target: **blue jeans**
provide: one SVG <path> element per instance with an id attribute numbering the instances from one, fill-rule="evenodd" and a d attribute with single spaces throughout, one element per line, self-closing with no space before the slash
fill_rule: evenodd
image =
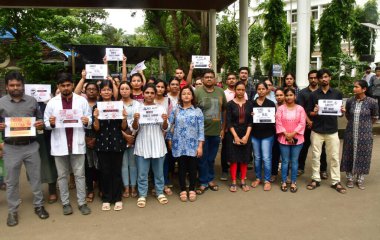
<path id="1" fill-rule="evenodd" d="M 134 152 L 134 147 L 128 147 L 124 152 L 123 156 L 122 171 L 122 177 L 124 186 L 130 186 L 135 187 L 137 182 L 137 170 L 135 157 Z"/>
<path id="2" fill-rule="evenodd" d="M 201 186 L 208 186 L 208 183 L 213 181 L 215 176 L 214 165 L 220 142 L 220 137 L 218 136 L 205 136 L 205 140 L 203 150 L 203 155 L 199 162 L 198 161 L 199 173 L 199 181 Z"/>
<path id="3" fill-rule="evenodd" d="M 142 197 L 147 197 L 148 189 L 148 177 L 149 173 L 150 165 L 152 165 L 152 169 L 154 174 L 154 178 L 155 188 L 157 195 L 163 194 L 164 184 L 164 178 L 163 169 L 164 161 L 164 157 L 156 158 L 145 158 L 141 156 L 136 156 L 136 161 L 138 173 L 138 188 L 139 196 Z"/>
<path id="4" fill-rule="evenodd" d="M 274 135 L 270 137 L 264 138 L 257 138 L 253 137 L 251 138 L 252 142 L 254 155 L 255 159 L 254 161 L 255 163 L 255 167 L 256 179 L 262 179 L 262 161 L 264 164 L 264 179 L 265 183 L 270 181 L 271 174 L 271 170 L 272 148 L 274 139 Z"/>
<path id="5" fill-rule="evenodd" d="M 286 182 L 288 173 L 289 164 L 291 164 L 291 183 L 295 183 L 297 178 L 298 164 L 298 158 L 303 145 L 304 144 L 294 145 L 290 145 L 280 144 L 280 148 L 282 160 L 281 170 L 282 178 L 282 182 Z"/>

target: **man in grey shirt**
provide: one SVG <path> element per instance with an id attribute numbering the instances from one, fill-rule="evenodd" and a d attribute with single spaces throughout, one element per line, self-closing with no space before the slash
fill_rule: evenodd
<path id="1" fill-rule="evenodd" d="M 14 226 L 18 224 L 18 216 L 17 209 L 20 204 L 19 187 L 19 179 L 22 163 L 24 163 L 27 173 L 29 182 L 31 186 L 34 197 L 33 203 L 35 207 L 35 212 L 39 218 L 44 219 L 48 218 L 49 214 L 44 208 L 43 204 L 44 202 L 41 184 L 41 179 L 39 147 L 35 136 L 21 137 L 6 137 L 4 140 L 4 153 L 3 157 L 5 167 L 7 172 L 6 181 L 8 208 L 7 226 Z M 8 94 L 0 99 L 0 131 L 3 135 L 6 127 L 4 122 L 5 118 L 18 117 L 36 117 L 34 125 L 37 129 L 43 129 L 42 115 L 38 107 L 37 101 L 33 98 L 24 94 L 24 78 L 19 72 L 10 72 L 5 77 L 5 83 Z"/>

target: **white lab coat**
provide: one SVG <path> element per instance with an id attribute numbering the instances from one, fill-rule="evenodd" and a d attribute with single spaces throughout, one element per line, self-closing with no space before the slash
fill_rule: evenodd
<path id="1" fill-rule="evenodd" d="M 44 113 L 44 117 L 45 129 L 52 130 L 51 137 L 51 156 L 62 156 L 69 155 L 66 136 L 65 128 L 51 128 L 49 120 L 50 116 L 58 116 L 59 110 L 63 110 L 61 94 L 50 100 L 47 105 Z M 73 133 L 72 154 L 86 154 L 85 132 L 85 128 L 91 129 L 92 125 L 92 112 L 87 100 L 83 97 L 73 93 L 73 97 L 72 108 L 82 110 L 83 116 L 88 117 L 89 121 L 87 127 L 83 125 L 83 128 L 73 128 Z"/>

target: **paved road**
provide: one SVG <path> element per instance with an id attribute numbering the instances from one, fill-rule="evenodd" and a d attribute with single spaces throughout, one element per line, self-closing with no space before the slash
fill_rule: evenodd
<path id="1" fill-rule="evenodd" d="M 37 240 L 84 239 L 215 239 L 221 240 L 228 239 L 302 239 L 331 240 L 341 239 L 345 240 L 354 239 L 380 239 L 380 162 L 380 148 L 375 146 L 371 173 L 366 180 L 367 189 L 363 191 L 356 188 L 348 191 L 347 195 L 341 195 L 330 188 L 328 180 L 323 181 L 322 186 L 313 191 L 306 190 L 305 186 L 310 174 L 310 161 L 308 161 L 305 175 L 299 178 L 298 183 L 300 189 L 296 194 L 281 192 L 277 182 L 271 192 L 264 192 L 261 187 L 245 193 L 240 190 L 236 193 L 230 193 L 227 188 L 228 182 L 220 182 L 221 188 L 219 192 L 208 191 L 193 203 L 181 203 L 176 195 L 169 197 L 169 204 L 165 206 L 160 205 L 153 197 L 149 197 L 146 209 L 139 209 L 136 205 L 136 199 L 128 199 L 124 201 L 124 209 L 120 212 L 102 212 L 99 198 L 89 205 L 93 211 L 90 216 L 82 216 L 76 207 L 75 198 L 75 192 L 71 192 L 74 214 L 70 216 L 63 216 L 61 204 L 45 205 L 51 216 L 46 220 L 39 220 L 32 210 L 32 197 L 24 175 L 22 176 L 21 195 L 23 202 L 19 210 L 20 217 L 18 226 L 11 228 L 6 226 L 7 209 L 4 191 L 0 192 L 0 240 L 17 239 Z M 380 137 L 376 135 L 374 145 L 380 146 Z M 248 175 L 252 179 L 252 170 Z"/>

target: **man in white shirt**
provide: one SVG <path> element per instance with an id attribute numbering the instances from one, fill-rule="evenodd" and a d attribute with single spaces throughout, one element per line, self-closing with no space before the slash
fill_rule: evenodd
<path id="1" fill-rule="evenodd" d="M 86 203 L 85 166 L 85 155 L 86 151 L 85 136 L 85 128 L 91 128 L 92 122 L 90 106 L 85 98 L 72 92 L 74 87 L 70 74 L 62 73 L 58 78 L 58 88 L 61 94 L 53 98 L 48 103 L 44 115 L 44 122 L 47 130 L 52 130 L 51 137 L 51 155 L 55 157 L 55 161 L 58 174 L 57 182 L 59 186 L 61 200 L 63 205 L 63 215 L 71 215 L 73 212 L 69 199 L 69 192 L 67 178 L 70 173 L 70 165 L 74 174 L 75 178 L 78 202 L 79 210 L 83 215 L 87 215 L 92 212 Z M 63 109 L 76 109 L 80 111 L 81 117 L 80 122 L 81 127 L 57 127 L 57 122 L 63 120 L 57 118 Z"/>

